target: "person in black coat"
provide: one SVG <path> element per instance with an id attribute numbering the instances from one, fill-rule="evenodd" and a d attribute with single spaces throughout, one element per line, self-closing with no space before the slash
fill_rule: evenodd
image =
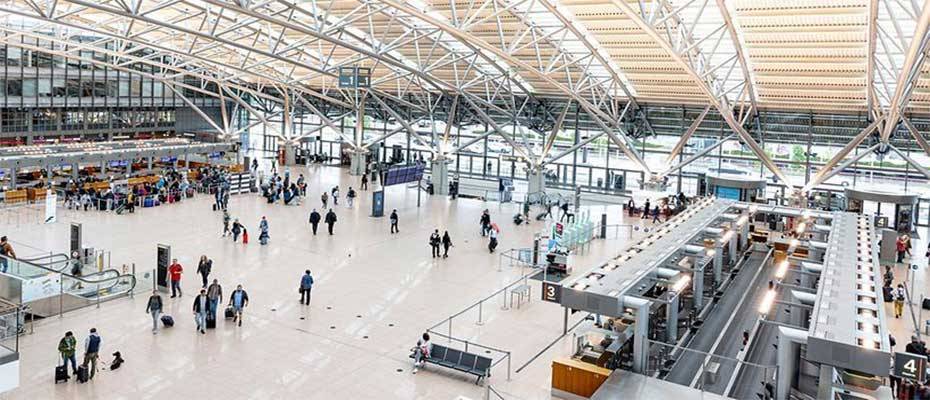
<path id="1" fill-rule="evenodd" d="M 328 226 L 328 231 L 330 235 L 333 235 L 333 229 L 334 225 L 337 220 L 337 219 L 336 215 L 332 209 L 330 209 L 326 215 L 325 218 L 325 222 Z"/>
<path id="2" fill-rule="evenodd" d="M 313 235 L 316 235 L 319 222 L 321 221 L 321 216 L 317 211 L 316 209 L 313 209 L 309 217 L 309 223 L 311 224 Z"/>
<path id="3" fill-rule="evenodd" d="M 448 256 L 448 252 L 450 247 L 452 247 L 452 243 L 451 238 L 448 232 L 449 231 L 445 231 L 443 236 L 442 239 L 442 244 L 444 251 L 442 258 L 447 258 Z"/>
<path id="4" fill-rule="evenodd" d="M 431 235 L 429 239 L 429 244 L 432 250 L 432 258 L 436 258 L 440 256 L 440 250 L 441 238 L 437 228 Z"/>

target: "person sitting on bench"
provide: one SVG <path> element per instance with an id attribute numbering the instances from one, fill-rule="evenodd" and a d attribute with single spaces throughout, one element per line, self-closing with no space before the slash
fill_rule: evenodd
<path id="1" fill-rule="evenodd" d="M 419 368 L 425 364 L 425 360 L 429 358 L 430 353 L 431 349 L 430 337 L 428 333 L 424 333 L 421 339 L 418 340 L 415 348 L 414 349 L 414 363 L 413 374 L 417 373 Z"/>

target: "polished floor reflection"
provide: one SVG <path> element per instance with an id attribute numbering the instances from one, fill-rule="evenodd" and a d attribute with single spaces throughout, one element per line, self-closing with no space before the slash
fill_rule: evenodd
<path id="1" fill-rule="evenodd" d="M 485 239 L 479 236 L 478 221 L 481 210 L 488 208 L 502 229 L 498 252 L 530 245 L 534 234 L 545 229 L 544 222 L 515 226 L 510 219 L 520 206 L 424 195 L 418 209 L 416 191 L 399 186 L 386 188 L 386 213 L 396 208 L 400 216 L 400 234 L 390 234 L 387 218 L 370 218 L 370 192 L 362 192 L 352 209 L 341 198 L 334 235 L 311 236 L 307 218 L 311 207 L 319 207 L 320 192 L 340 183 L 343 194 L 358 181 L 339 169 L 315 167 L 303 171 L 311 187 L 301 206 L 270 205 L 254 194 L 231 198 L 231 214 L 242 221 L 253 235 L 248 246 L 221 237 L 221 214 L 211 211 L 210 200 L 204 197 L 125 215 L 63 211 L 59 223 L 44 226 L 25 219 L 0 219 L 0 230 L 12 238 L 20 255 L 67 249 L 68 222 L 83 222 L 85 245 L 110 251 L 113 266 L 134 264 L 137 271 L 154 268 L 156 243 L 168 244 L 185 269 L 182 299 L 165 299 L 167 311 L 176 318 L 176 326 L 151 335 L 151 319 L 144 313 L 147 290 L 141 289 L 134 298 L 116 300 L 35 323 L 34 332 L 21 338 L 22 373 L 20 389 L 0 396 L 7 399 L 144 399 L 155 398 L 344 399 L 484 399 L 486 387 L 474 385 L 474 377 L 430 367 L 414 376 L 407 354 L 425 328 L 438 323 L 519 278 L 525 271 L 488 252 Z M 570 350 L 569 339 L 556 340 L 562 333 L 562 308 L 539 300 L 539 281 L 535 281 L 531 301 L 518 308 L 503 310 L 504 295 L 494 296 L 482 305 L 480 326 L 477 308 L 452 320 L 452 335 L 511 352 L 511 380 L 507 379 L 507 362 L 497 365 L 487 383 L 510 398 L 527 399 L 549 398 L 549 360 Z M 200 282 L 195 263 L 202 253 L 214 260 L 213 274 L 229 293 L 240 282 L 252 298 L 242 328 L 222 320 L 204 336 L 196 332 L 190 305 Z M 53 367 L 57 362 L 57 341 L 66 330 L 74 331 L 81 342 L 90 327 L 96 327 L 103 339 L 103 361 L 112 360 L 110 353 L 119 350 L 127 361 L 118 371 L 102 371 L 91 384 L 53 384 Z M 619 251 L 626 239 L 613 234 L 611 239 L 597 241 L 573 262 L 582 270 Z M 449 230 L 454 244 L 448 259 L 432 259 L 427 240 L 432 229 Z M 316 280 L 310 307 L 299 305 L 298 284 L 302 271 L 311 268 Z M 262 215 L 270 220 L 270 245 L 258 245 L 258 224 Z M 607 212 L 611 223 L 620 223 L 620 208 L 599 206 L 584 209 L 596 215 Z M 554 340 L 552 348 L 519 372 L 515 372 Z"/>

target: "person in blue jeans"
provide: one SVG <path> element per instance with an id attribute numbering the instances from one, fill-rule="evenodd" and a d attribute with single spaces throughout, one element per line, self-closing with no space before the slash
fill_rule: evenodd
<path id="1" fill-rule="evenodd" d="M 222 292 L 222 288 L 217 279 L 213 279 L 213 282 L 208 286 L 207 291 L 207 295 L 209 302 L 209 309 L 208 311 L 212 319 L 216 320 L 217 307 L 220 300 L 223 296 Z"/>
<path id="2" fill-rule="evenodd" d="M 249 298 L 247 292 L 242 289 L 242 285 L 240 283 L 230 296 L 229 305 L 233 310 L 234 314 L 233 321 L 238 323 L 238 327 L 242 325 L 242 313 L 244 308 L 249 304 Z"/>
<path id="3" fill-rule="evenodd" d="M 97 369 L 97 362 L 102 340 L 98 334 L 96 328 L 91 328 L 89 335 L 85 340 L 85 349 L 84 358 L 82 364 L 83 367 L 88 368 L 89 364 L 89 379 L 93 379 Z"/>
<path id="4" fill-rule="evenodd" d="M 301 294 L 301 304 L 310 305 L 311 292 L 314 281 L 309 268 L 301 278 L 300 285 L 299 289 Z"/>
<path id="5" fill-rule="evenodd" d="M 6 236 L 2 236 L 0 239 L 0 255 L 5 256 L 0 258 L 0 272 L 6 273 L 8 269 L 8 262 L 7 258 L 16 259 L 16 256 L 14 251 Z"/>
<path id="6" fill-rule="evenodd" d="M 76 354 L 76 339 L 71 331 L 68 331 L 60 341 L 58 346 L 58 350 L 61 354 L 62 362 L 66 372 L 68 363 L 70 361 L 72 369 L 72 373 L 76 373 L 77 369 L 75 352 Z"/>
<path id="7" fill-rule="evenodd" d="M 209 303 L 205 289 L 201 289 L 200 294 L 196 297 L 192 306 L 192 310 L 194 315 L 197 329 L 204 335 L 206 331 L 206 321 Z"/>

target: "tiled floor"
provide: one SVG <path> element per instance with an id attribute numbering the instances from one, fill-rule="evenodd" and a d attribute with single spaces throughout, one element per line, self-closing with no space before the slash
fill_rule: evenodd
<path id="1" fill-rule="evenodd" d="M 386 189 L 386 209 L 398 208 L 401 233 L 389 235 L 387 218 L 369 218 L 370 199 L 365 191 L 353 209 L 339 205 L 335 236 L 311 236 L 306 219 L 311 205 L 316 208 L 321 190 L 357 182 L 338 169 L 317 167 L 303 171 L 310 184 L 309 200 L 300 206 L 269 205 L 257 195 L 234 196 L 230 202 L 231 213 L 250 228 L 251 242 L 245 246 L 221 237 L 221 215 L 211 211 L 209 198 L 201 197 L 179 204 L 141 210 L 131 215 L 64 212 L 56 225 L 38 225 L 25 218 L 0 217 L 0 231 L 14 239 L 21 255 L 36 251 L 25 245 L 58 252 L 67 248 L 68 221 L 82 221 L 86 245 L 112 251 L 112 264 L 135 263 L 138 270 L 153 268 L 157 243 L 169 244 L 186 270 L 183 299 L 167 299 L 167 309 L 178 325 L 152 336 L 149 317 L 144 311 L 147 292 L 35 323 L 35 333 L 21 337 L 22 372 L 20 389 L 1 395 L 1 399 L 148 399 L 152 398 L 327 399 L 429 399 L 484 398 L 484 389 L 462 374 L 430 368 L 412 375 L 407 352 L 425 328 L 439 322 L 520 277 L 522 271 L 506 264 L 499 268 L 499 256 L 489 254 L 477 226 L 480 211 L 487 207 L 503 230 L 499 250 L 529 246 L 534 233 L 545 228 L 541 221 L 516 227 L 510 220 L 518 205 L 423 196 L 423 207 L 417 208 L 416 192 L 399 186 Z M 562 310 L 556 305 L 539 301 L 539 283 L 534 281 L 533 301 L 519 309 L 501 310 L 502 296 L 495 296 L 482 307 L 483 325 L 476 325 L 477 309 L 453 320 L 453 335 L 512 352 L 512 380 L 506 378 L 506 363 L 496 366 L 488 383 L 515 400 L 549 398 L 549 359 L 569 352 L 570 339 L 564 339 L 518 374 L 514 371 L 561 334 Z M 240 282 L 252 300 L 241 329 L 223 321 L 205 335 L 195 333 L 190 306 L 201 279 L 194 272 L 201 253 L 214 259 L 213 276 L 219 279 L 227 293 Z M 127 362 L 120 370 L 101 372 L 91 384 L 52 384 L 58 338 L 67 330 L 75 331 L 81 341 L 90 327 L 97 327 L 103 339 L 103 359 L 109 362 L 112 351 L 120 350 Z M 626 238 L 598 241 L 584 254 L 573 260 L 582 271 L 620 250 Z M 426 240 L 433 228 L 448 229 L 455 245 L 448 260 L 432 260 Z M 316 281 L 312 306 L 299 306 L 297 287 L 303 269 L 312 268 Z M 258 221 L 263 214 L 270 220 L 271 244 L 257 245 Z M 611 223 L 620 223 L 620 209 L 597 206 L 589 210 L 597 215 L 607 211 Z"/>
<path id="2" fill-rule="evenodd" d="M 885 309 L 890 333 L 895 337 L 897 343 L 895 351 L 904 351 L 904 346 L 910 341 L 910 337 L 915 334 L 921 335 L 923 341 L 930 342 L 930 338 L 925 335 L 925 323 L 930 317 L 930 312 L 921 308 L 922 299 L 930 297 L 930 276 L 928 276 L 928 261 L 926 257 L 928 232 L 927 228 L 922 228 L 919 232 L 921 239 L 913 239 L 912 256 L 905 259 L 905 263 L 894 264 L 895 278 L 894 284 L 904 283 L 909 287 L 913 286 L 910 293 L 914 304 L 907 305 L 905 309 L 905 315 L 900 318 L 894 318 L 894 312 L 893 303 L 885 303 Z M 907 268 L 914 263 L 918 266 L 916 271 Z M 914 329 L 916 320 L 918 329 Z"/>

